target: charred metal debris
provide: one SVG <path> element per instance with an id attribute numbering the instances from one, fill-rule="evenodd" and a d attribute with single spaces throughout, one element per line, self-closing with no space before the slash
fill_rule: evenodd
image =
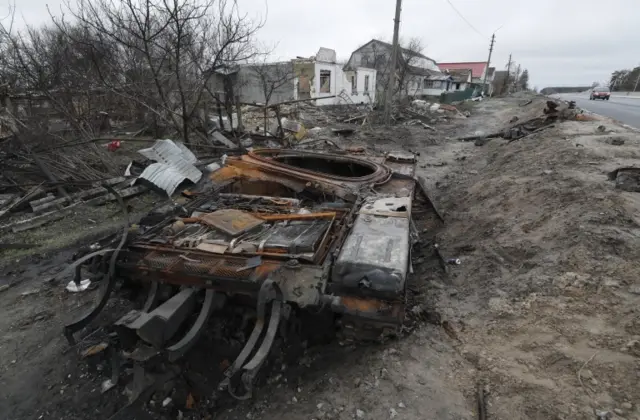
<path id="1" fill-rule="evenodd" d="M 278 335 L 287 335 L 289 325 L 306 313 L 327 312 L 345 340 L 376 340 L 397 334 L 402 326 L 406 308 L 407 277 L 411 270 L 411 247 L 419 236 L 414 221 L 414 213 L 439 215 L 424 193 L 423 183 L 414 178 L 415 156 L 411 153 L 392 153 L 378 157 L 357 157 L 346 154 L 329 154 L 280 149 L 259 149 L 240 156 L 228 157 L 222 167 L 208 175 L 210 181 L 187 193 L 191 200 L 187 205 L 150 213 L 133 229 L 128 222 L 122 232 L 89 250 L 67 269 L 76 271 L 76 281 L 80 282 L 80 270 L 88 270 L 95 279 L 101 279 L 101 288 L 93 307 L 78 319 L 65 326 L 65 334 L 72 346 L 80 333 L 104 308 L 118 282 L 148 291 L 142 307 L 131 311 L 115 322 L 108 347 L 118 349 L 112 356 L 134 364 L 133 396 L 140 395 L 145 386 L 144 366 L 158 357 L 171 363 L 184 356 L 194 345 L 216 313 L 225 307 L 251 308 L 254 327 L 236 359 L 226 367 L 218 389 L 240 399 L 250 398 L 255 380 Z M 112 382 L 118 379 L 112 372 Z"/>
<path id="2" fill-rule="evenodd" d="M 574 101 L 566 102 L 563 101 L 559 102 L 548 100 L 546 105 L 542 110 L 542 115 L 538 115 L 522 121 L 516 116 L 512 117 L 507 127 L 500 131 L 487 134 L 479 134 L 471 136 L 459 138 L 458 141 L 474 141 L 476 146 L 484 146 L 490 139 L 497 138 L 508 139 L 510 143 L 523 138 L 547 129 L 554 127 L 556 123 L 569 120 L 584 121 L 592 120 L 593 118 L 576 107 Z M 530 100 L 521 106 L 527 106 L 534 101 Z"/>

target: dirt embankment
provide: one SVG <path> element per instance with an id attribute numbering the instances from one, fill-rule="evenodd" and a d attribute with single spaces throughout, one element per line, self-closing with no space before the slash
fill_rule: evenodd
<path id="1" fill-rule="evenodd" d="M 490 418 L 511 419 L 595 419 L 595 410 L 621 418 L 640 419 L 640 361 L 639 264 L 640 250 L 638 246 L 640 197 L 637 193 L 618 190 L 608 178 L 609 172 L 617 168 L 634 165 L 640 156 L 640 136 L 608 121 L 568 122 L 511 143 L 497 139 L 482 147 L 460 153 L 469 154 L 460 168 L 452 169 L 438 197 L 448 222 L 444 241 L 447 251 L 462 259 L 462 263 L 449 285 L 457 290 L 455 296 L 442 292 L 436 304 L 461 331 L 457 350 L 477 371 L 477 379 L 490 385 Z M 494 115 L 499 118 L 504 114 L 498 110 Z M 528 107 L 541 107 L 538 101 Z"/>
<path id="2" fill-rule="evenodd" d="M 632 166 L 640 156 L 640 136 L 608 121 L 564 122 L 512 142 L 496 138 L 481 146 L 454 140 L 459 136 L 493 132 L 508 125 L 514 114 L 523 120 L 541 113 L 546 99 L 538 97 L 530 105 L 519 107 L 527 98 L 496 99 L 475 104 L 470 118 L 439 126 L 436 141 L 433 132 L 415 126 L 403 128 L 403 146 L 421 152 L 419 173 L 427 179 L 434 200 L 447 221 L 439 240 L 444 255 L 462 260 L 446 274 L 416 252 L 410 289 L 417 308 L 429 313 L 424 323 L 404 338 L 376 346 L 352 347 L 333 344 L 310 347 L 301 359 L 275 370 L 253 400 L 206 412 L 167 410 L 163 418 L 274 419 L 477 419 L 477 388 L 485 389 L 488 419 L 594 419 L 598 413 L 609 418 L 640 419 L 640 263 L 638 243 L 640 199 L 638 193 L 617 190 L 607 174 L 618 167 Z M 120 389 L 100 394 L 101 375 L 87 371 L 74 352 L 62 353 L 67 346 L 59 332 L 64 317 L 52 308 L 66 297 L 41 285 L 42 278 L 65 260 L 61 258 L 22 273 L 24 282 L 2 293 L 0 356 L 0 413 L 9 413 L 7 418 L 108 418 L 125 402 Z"/>

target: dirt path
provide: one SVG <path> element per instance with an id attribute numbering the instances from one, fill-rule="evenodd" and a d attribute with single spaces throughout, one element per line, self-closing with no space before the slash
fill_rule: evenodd
<path id="1" fill-rule="evenodd" d="M 418 172 L 427 179 L 431 195 L 448 223 L 438 239 L 444 255 L 462 260 L 446 274 L 419 255 L 414 255 L 415 273 L 410 285 L 418 311 L 427 314 L 419 327 L 402 339 L 375 346 L 342 346 L 338 343 L 310 347 L 301 359 L 275 370 L 251 401 L 221 407 L 209 414 L 183 412 L 183 418 L 251 419 L 477 419 L 477 387 L 486 388 L 488 419 L 596 419 L 595 410 L 611 412 L 611 418 L 640 419 L 640 289 L 638 255 L 640 195 L 615 189 L 606 173 L 619 167 L 633 165 L 640 156 L 640 136 L 605 121 L 606 133 L 596 130 L 602 122 L 568 122 L 511 143 L 498 138 L 481 147 L 453 140 L 456 136 L 492 131 L 505 125 L 516 114 L 522 119 L 542 112 L 543 98 L 521 108 L 522 97 L 481 102 L 472 110 L 473 117 L 438 128 L 437 142 L 429 132 L 411 126 L 404 146 L 421 152 Z M 48 289 L 40 283 L 45 273 L 64 263 L 65 255 L 17 275 L 25 278 L 18 286 L 1 293 L 0 338 L 0 411 L 9 419 L 59 419 L 108 418 L 127 401 L 120 388 L 101 395 L 99 388 L 103 376 L 89 371 L 73 351 L 63 354 L 62 317 L 51 305 L 64 299 L 59 286 Z M 162 418 L 179 418 L 179 411 L 167 409 Z M 625 139 L 622 146 L 611 145 L 613 138 Z"/>

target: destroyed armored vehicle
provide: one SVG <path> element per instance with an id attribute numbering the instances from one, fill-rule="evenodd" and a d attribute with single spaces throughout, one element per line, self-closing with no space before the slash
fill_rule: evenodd
<path id="1" fill-rule="evenodd" d="M 283 325 L 300 312 L 329 311 L 345 340 L 374 340 L 397 333 L 404 319 L 407 277 L 411 268 L 411 245 L 418 236 L 411 215 L 418 200 L 426 208 L 426 195 L 414 200 L 422 189 L 414 177 L 415 157 L 412 153 L 392 153 L 378 157 L 358 157 L 347 154 L 327 154 L 278 149 L 260 149 L 241 156 L 231 157 L 195 188 L 182 194 L 190 196 L 190 203 L 167 214 L 155 212 L 142 219 L 136 229 L 125 228 L 123 235 L 101 249 L 84 256 L 73 266 L 88 265 L 94 272 L 105 271 L 98 302 L 86 315 L 66 326 L 65 334 L 72 343 L 74 334 L 86 326 L 104 306 L 117 281 L 143 285 L 149 293 L 142 308 L 132 311 L 117 321 L 118 345 L 132 359 L 141 364 L 158 354 L 172 362 L 183 356 L 196 342 L 210 319 L 224 305 L 247 305 L 255 308 L 255 325 L 236 360 L 227 368 L 220 389 L 227 389 L 238 398 L 250 397 L 253 382 Z"/>

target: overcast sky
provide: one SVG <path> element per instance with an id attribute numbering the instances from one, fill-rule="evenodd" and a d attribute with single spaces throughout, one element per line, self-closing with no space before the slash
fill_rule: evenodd
<path id="1" fill-rule="evenodd" d="M 640 66 L 640 43 L 638 39 L 640 0 L 449 0 L 477 31 L 471 28 L 454 10 L 446 0 L 404 0 L 401 21 L 401 38 L 419 37 L 425 46 L 424 54 L 438 61 L 483 61 L 487 59 L 490 35 L 497 29 L 495 47 L 491 65 L 504 70 L 511 52 L 515 61 L 529 70 L 531 86 L 589 85 L 593 81 L 606 82 L 613 70 Z M 274 58 L 281 59 L 314 55 L 320 46 L 335 49 L 340 59 L 346 59 L 354 49 L 373 38 L 392 40 L 395 0 L 238 0 L 241 10 L 257 18 L 266 18 L 266 23 L 259 33 L 261 42 L 275 47 Z M 59 10 L 60 0 L 17 0 L 18 20 L 33 24 L 40 24 L 48 21 L 47 3 L 53 10 Z"/>

